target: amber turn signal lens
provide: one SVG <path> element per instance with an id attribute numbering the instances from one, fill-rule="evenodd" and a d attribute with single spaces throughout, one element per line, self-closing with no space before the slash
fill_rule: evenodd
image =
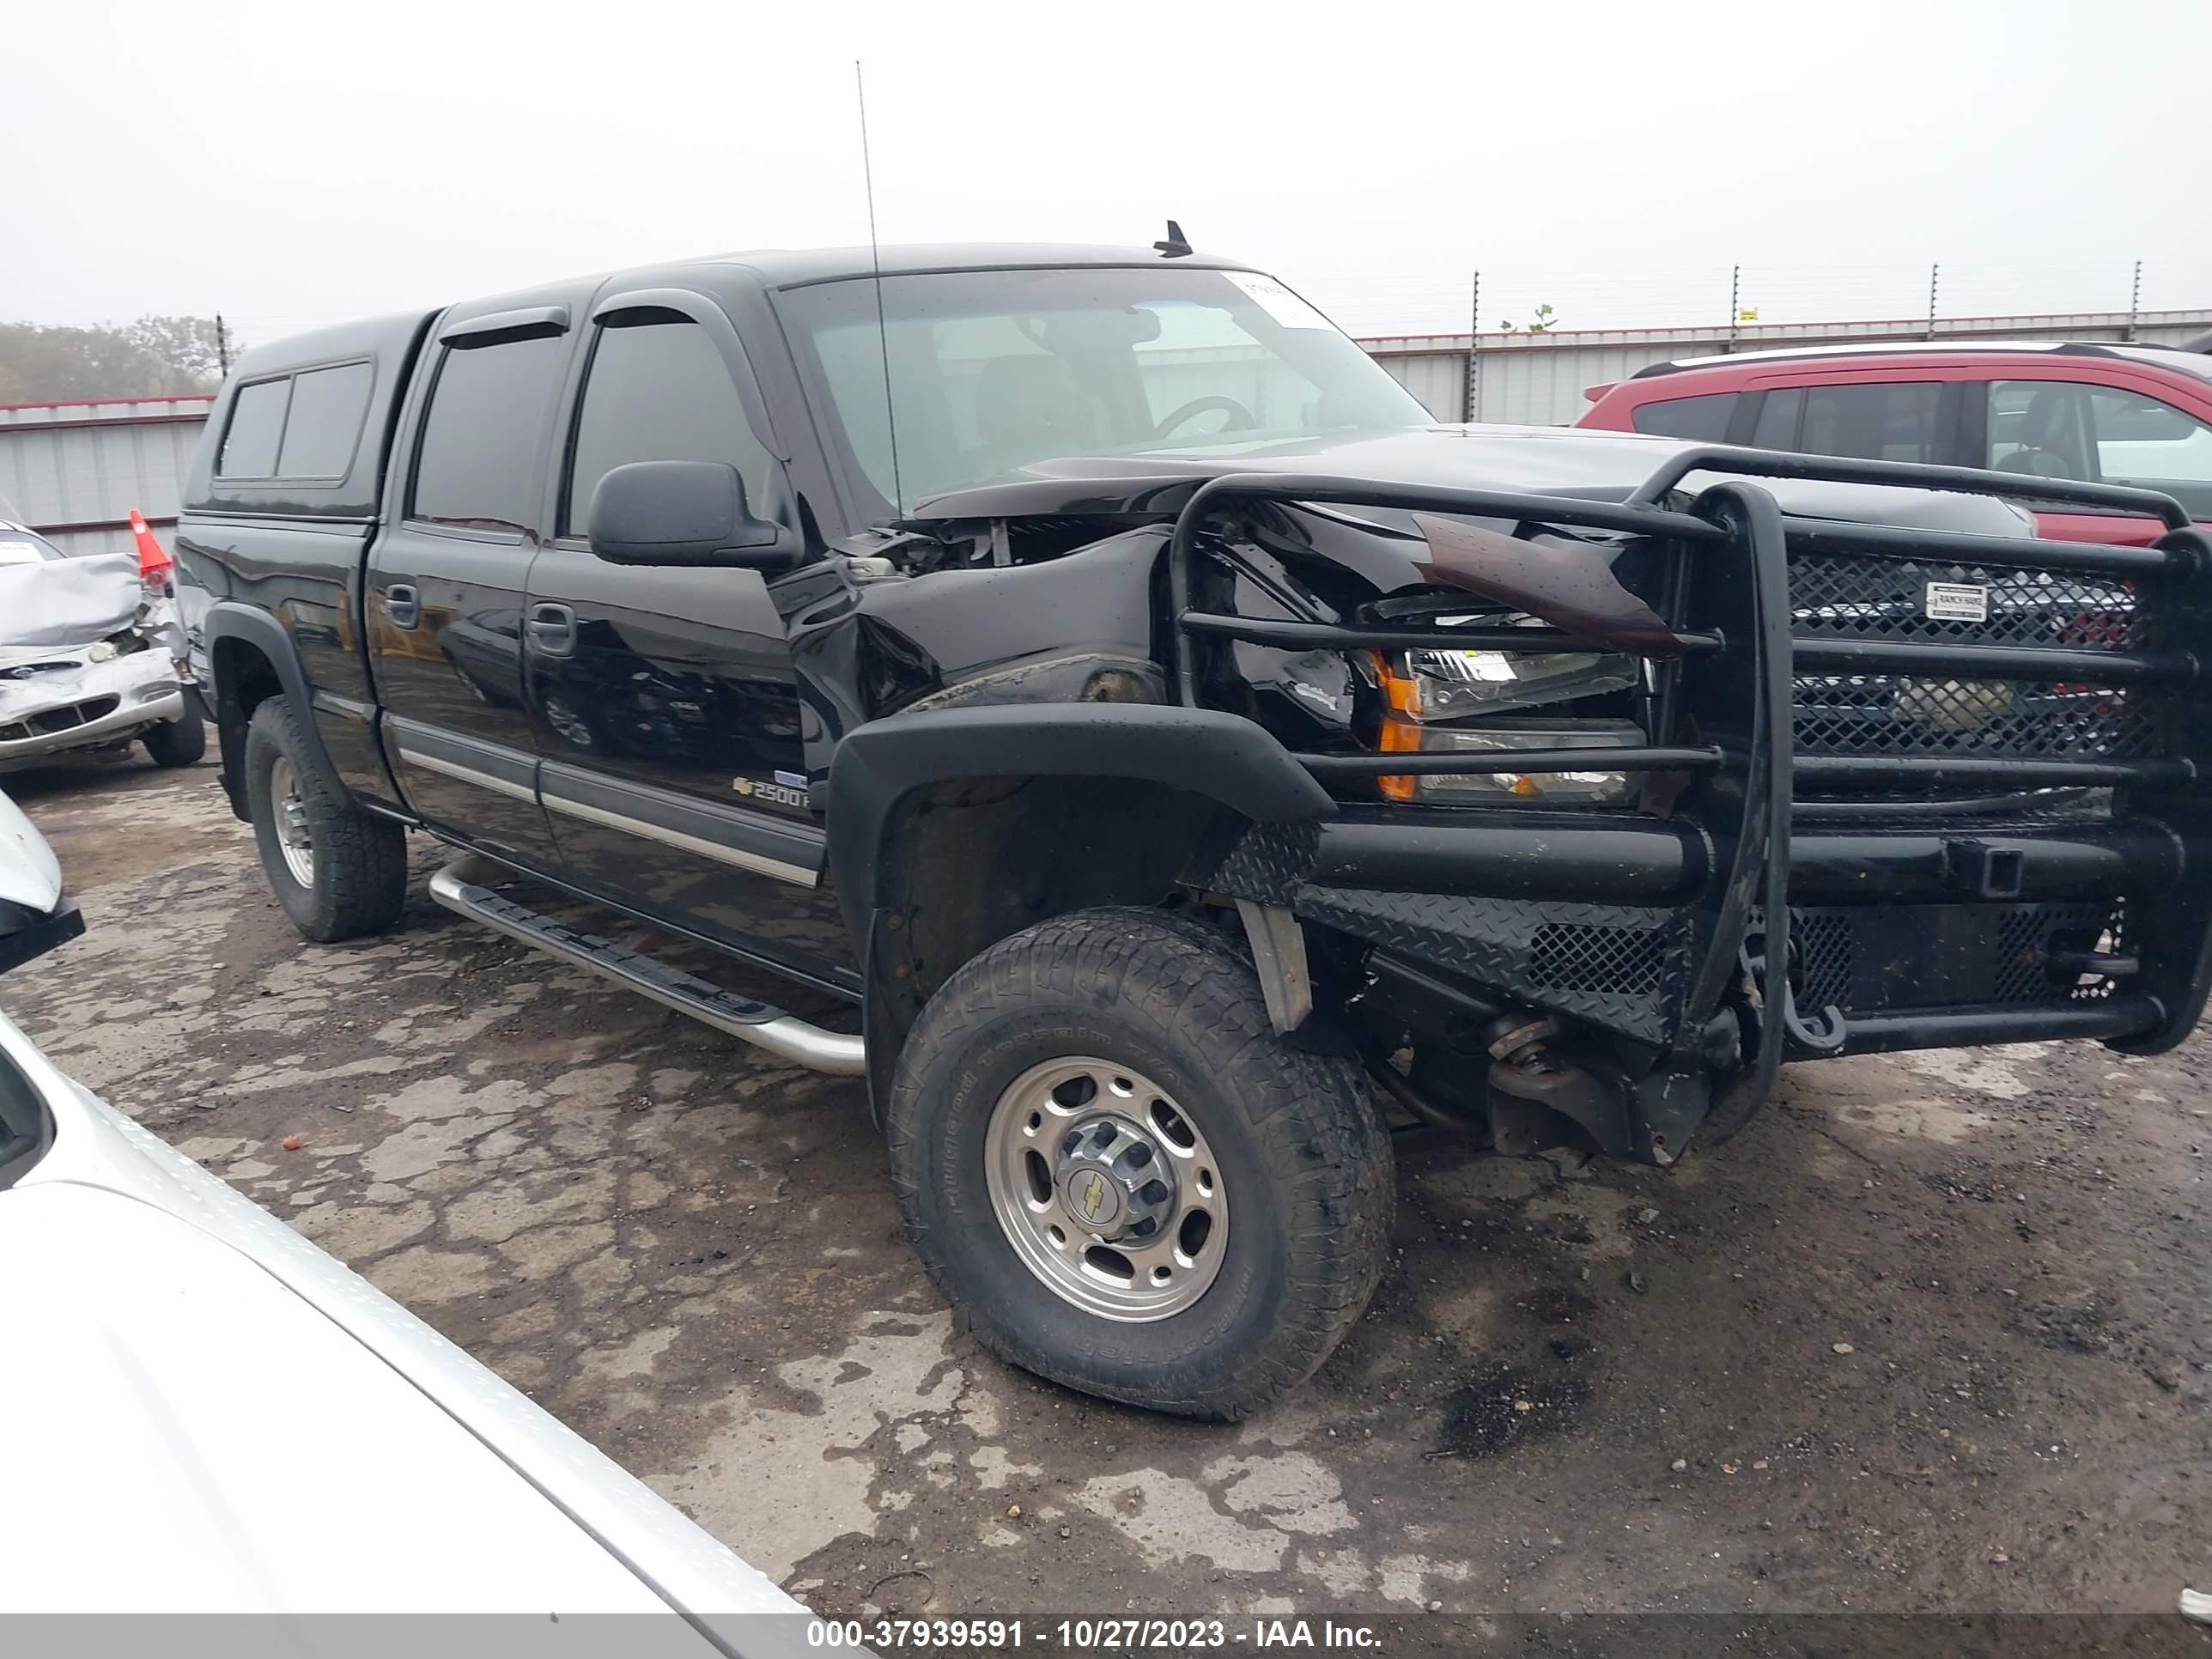
<path id="1" fill-rule="evenodd" d="M 1416 751 L 1421 747 L 1419 728 L 1414 722 L 1419 708 L 1418 690 L 1411 678 L 1396 669 L 1391 654 L 1376 650 L 1370 653 L 1389 708 L 1400 718 L 1385 717 L 1381 728 L 1378 748 L 1384 752 Z M 1413 799 L 1417 786 L 1413 776 L 1384 775 L 1376 781 L 1384 797 L 1402 801 Z"/>
<path id="2" fill-rule="evenodd" d="M 1370 653 L 1378 682 L 1385 695 L 1387 704 L 1391 710 L 1411 720 L 1418 720 L 1419 714 L 1419 690 L 1412 678 L 1404 672 L 1390 654 L 1377 651 Z"/>
<path id="3" fill-rule="evenodd" d="M 1421 727 L 1412 720 L 1388 716 L 1380 726 L 1379 748 L 1382 752 L 1417 752 L 1422 746 Z M 1407 802 L 1415 799 L 1416 781 L 1413 775 L 1382 775 L 1376 780 L 1382 793 L 1389 798 Z M 1386 689 L 1390 684 L 1386 678 Z"/>
<path id="4" fill-rule="evenodd" d="M 1486 769 L 1415 775 L 1386 775 L 1376 780 L 1385 798 L 1395 800 L 1447 804 L 1489 799 L 1620 804 L 1633 798 L 1633 775 L 1604 769 L 1607 750 L 1635 747 L 1644 740 L 1641 730 L 1630 720 L 1577 718 L 1507 720 L 1503 717 L 1480 726 L 1424 724 L 1393 714 L 1384 716 L 1377 734 L 1376 752 L 1483 757 L 1492 763 Z M 1585 750 L 1590 757 L 1589 770 L 1565 770 L 1551 764 L 1533 774 L 1516 769 L 1516 754 L 1565 750 Z"/>

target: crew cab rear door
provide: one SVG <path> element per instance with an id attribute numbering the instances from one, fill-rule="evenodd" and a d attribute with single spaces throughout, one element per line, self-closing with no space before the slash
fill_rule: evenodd
<path id="1" fill-rule="evenodd" d="M 546 536 L 555 410 L 587 289 L 550 290 L 452 310 L 437 322 L 410 393 L 386 493 L 386 526 L 368 556 L 362 611 L 388 760 L 412 810 L 441 830 L 535 866 L 551 866 L 558 856 L 536 793 L 537 761 L 522 680 L 522 629 L 529 568 Z"/>
<path id="2" fill-rule="evenodd" d="M 762 572 L 747 568 L 621 566 L 596 557 L 585 538 L 592 491 L 613 466 L 656 459 L 725 462 L 738 469 L 753 512 L 769 516 L 788 498 L 757 383 L 735 330 L 714 299 L 686 290 L 659 288 L 617 293 L 599 301 L 583 333 L 567 418 L 556 538 L 532 565 L 524 617 L 524 678 L 542 758 L 538 783 L 567 878 L 584 889 L 812 981 L 843 990 L 854 982 L 844 927 L 823 885 L 826 839 L 809 806 L 795 672 L 783 622 Z"/>

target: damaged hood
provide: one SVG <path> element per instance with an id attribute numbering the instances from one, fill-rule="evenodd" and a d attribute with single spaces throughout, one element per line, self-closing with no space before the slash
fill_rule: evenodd
<path id="1" fill-rule="evenodd" d="M 131 627 L 137 616 L 143 596 L 136 556 L 118 553 L 33 563 L 0 565 L 0 665 L 33 660 L 76 647 L 82 647 Z"/>
<path id="2" fill-rule="evenodd" d="M 920 502 L 908 521 L 1057 515 L 1174 517 L 1198 487 L 1216 477 L 1238 473 L 1319 473 L 1413 485 L 1502 489 L 1597 501 L 1622 500 L 1675 455 L 1706 445 L 1650 435 L 1573 428 L 1454 425 L 1362 433 L 1272 444 L 1218 443 L 1185 451 L 1066 459 L 1037 463 L 998 481 L 940 495 Z M 1817 481 L 1760 478 L 1749 480 L 1772 492 L 1786 512 L 1813 517 L 2009 537 L 2033 536 L 2033 515 L 1995 497 L 1942 491 Z M 1728 475 L 1693 471 L 1680 487 L 1690 495 Z M 1409 531 L 1411 520 L 1362 507 L 1352 510 Z"/>

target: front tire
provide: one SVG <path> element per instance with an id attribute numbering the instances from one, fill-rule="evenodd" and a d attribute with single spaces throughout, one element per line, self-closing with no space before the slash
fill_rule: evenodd
<path id="1" fill-rule="evenodd" d="M 282 908 L 303 936 L 321 942 L 334 942 L 387 930 L 397 921 L 406 894 L 405 832 L 398 823 L 360 811 L 314 757 L 289 700 L 273 696 L 256 707 L 248 728 L 244 758 L 248 807 L 264 873 Z"/>
<path id="2" fill-rule="evenodd" d="M 1354 1062 L 1295 1048 L 1272 1030 L 1254 970 L 1225 939 L 1148 911 L 1101 908 L 1051 920 L 1004 940 L 957 971 L 927 1006 L 902 1049 L 886 1112 L 892 1172 L 910 1241 L 939 1290 L 965 1313 L 980 1343 L 1007 1361 L 1087 1393 L 1177 1414 L 1228 1421 L 1249 1414 L 1310 1376 L 1359 1317 L 1385 1269 L 1396 1197 L 1388 1131 Z"/>
<path id="3" fill-rule="evenodd" d="M 188 767 L 202 760 L 207 745 L 204 723 L 197 711 L 188 708 L 178 719 L 156 724 L 142 734 L 140 740 L 154 764 L 165 769 Z"/>

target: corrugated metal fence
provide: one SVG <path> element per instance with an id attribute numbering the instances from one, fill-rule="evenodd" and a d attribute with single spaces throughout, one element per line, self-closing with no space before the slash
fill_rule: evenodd
<path id="1" fill-rule="evenodd" d="M 1817 325 L 1743 325 L 1733 332 L 1720 327 L 1387 337 L 1359 342 L 1437 418 L 1539 425 L 1571 423 L 1586 407 L 1585 387 L 1621 380 L 1653 362 L 1737 350 L 1928 338 L 2122 340 L 2176 345 L 2212 329 L 2212 309 L 2142 313 L 2111 313 Z M 0 516 L 28 523 L 73 555 L 130 550 L 125 514 L 136 508 L 159 529 L 174 524 L 184 483 L 213 398 L 203 396 L 0 406 Z"/>
<path id="2" fill-rule="evenodd" d="M 135 508 L 159 528 L 174 524 L 185 481 L 213 398 L 197 396 L 0 406 L 0 516 L 30 525 L 72 556 L 133 550 L 125 515 Z"/>
<path id="3" fill-rule="evenodd" d="M 1620 380 L 1655 362 L 1726 352 L 1924 339 L 2134 340 L 2145 344 L 2179 344 L 2212 329 L 2212 309 L 2142 313 L 2108 313 L 1835 324 L 1778 325 L 1677 328 L 1367 338 L 1359 342 L 1439 420 L 1538 425 L 1571 424 L 1587 407 L 1585 388 Z"/>

